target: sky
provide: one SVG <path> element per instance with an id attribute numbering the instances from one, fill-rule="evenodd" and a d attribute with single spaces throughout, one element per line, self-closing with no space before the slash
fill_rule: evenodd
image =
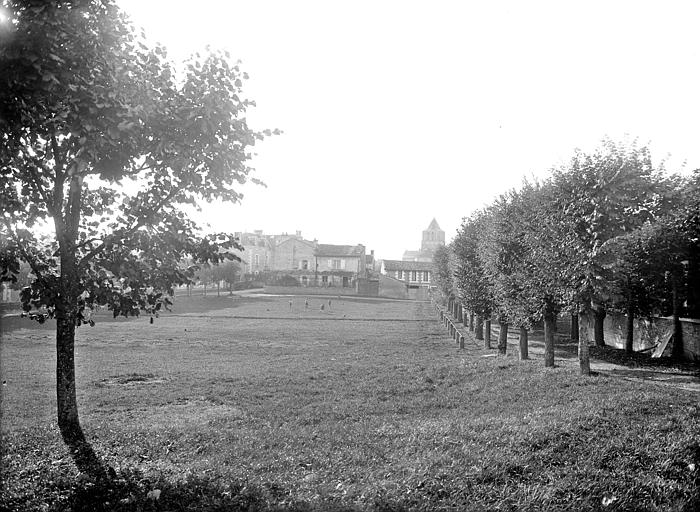
<path id="1" fill-rule="evenodd" d="M 201 218 L 217 231 L 263 231 L 269 234 L 302 232 L 303 237 L 333 244 L 362 244 L 382 259 L 400 259 L 404 251 L 419 249 L 422 232 L 435 217 L 450 242 L 464 218 L 529 177 L 541 177 L 570 158 L 576 148 L 590 152 L 606 136 L 618 141 L 639 139 L 671 171 L 689 171 L 700 166 L 700 6 L 697 2 L 659 1 L 431 1 L 391 0 L 355 1 L 117 0 L 149 37 L 167 47 L 170 58 L 178 62 L 208 46 L 229 51 L 251 77 L 244 83 L 244 94 L 258 104 L 247 115 L 254 129 L 278 128 L 285 132 L 256 145 L 252 166 L 266 187 L 244 184 L 242 203 L 204 205 Z"/>

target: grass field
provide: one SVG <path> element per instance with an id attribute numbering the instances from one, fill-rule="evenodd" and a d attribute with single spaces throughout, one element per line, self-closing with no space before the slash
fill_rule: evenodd
<path id="1" fill-rule="evenodd" d="M 302 298 L 274 297 L 178 298 L 174 312 L 155 320 L 99 321 L 94 328 L 80 327 L 76 344 L 78 389 L 82 424 L 95 446 L 120 477 L 112 490 L 97 490 L 77 476 L 55 426 L 54 335 L 51 330 L 23 328 L 4 333 L 0 349 L 2 380 L 2 510 L 323 510 L 698 510 L 700 506 L 700 394 L 642 379 L 621 379 L 602 373 L 595 377 L 579 377 L 574 364 L 545 369 L 538 353 L 529 361 L 518 361 L 514 351 L 501 358 L 469 341 L 464 351 L 455 349 L 428 303 L 332 298 L 332 305 L 310 296 L 308 310 Z"/>

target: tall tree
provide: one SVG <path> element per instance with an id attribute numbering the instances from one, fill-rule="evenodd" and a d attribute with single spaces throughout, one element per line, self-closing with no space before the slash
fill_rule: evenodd
<path id="1" fill-rule="evenodd" d="M 439 246 L 435 251 L 433 258 L 433 262 L 435 269 L 435 283 L 440 294 L 443 303 L 452 295 L 454 287 L 454 272 L 452 260 L 452 251 L 450 246 Z"/>
<path id="2" fill-rule="evenodd" d="M 460 299 L 467 309 L 477 315 L 476 330 L 477 339 L 481 339 L 481 327 L 485 324 L 487 333 L 483 334 L 485 347 L 490 349 L 490 320 L 494 307 L 494 303 L 491 286 L 483 264 L 483 258 L 481 254 L 484 248 L 485 233 L 489 232 L 489 214 L 484 210 L 473 213 L 469 218 L 465 218 L 452 244 L 455 258 L 455 282 Z"/>
<path id="3" fill-rule="evenodd" d="M 553 179 L 556 197 L 555 203 L 559 212 L 557 231 L 565 241 L 566 256 L 562 259 L 568 264 L 562 268 L 561 279 L 571 291 L 567 301 L 570 308 L 582 307 L 585 313 L 593 312 L 595 317 L 595 333 L 596 344 L 603 345 L 603 320 L 605 316 L 605 308 L 612 304 L 615 292 L 615 280 L 611 272 L 610 253 L 605 251 L 605 244 L 654 220 L 664 208 L 663 184 L 664 180 L 661 170 L 655 168 L 648 147 L 638 147 L 636 141 L 629 143 L 617 143 L 605 138 L 598 149 L 590 153 L 576 152 L 568 164 L 554 172 Z"/>
<path id="4" fill-rule="evenodd" d="M 213 53 L 193 59 L 180 74 L 170 65 L 162 47 L 146 44 L 112 0 L 37 1 L 4 0 L 9 19 L 0 32 L 0 203 L 2 207 L 0 274 L 3 280 L 13 280 L 22 260 L 31 266 L 33 281 L 21 294 L 23 310 L 39 322 L 55 317 L 57 359 L 56 378 L 58 426 L 79 470 L 98 479 L 106 478 L 106 470 L 83 433 L 78 417 L 74 356 L 75 328 L 89 321 L 87 311 L 97 306 L 107 306 L 116 315 L 156 314 L 169 305 L 174 285 L 191 284 L 196 268 L 180 268 L 179 262 L 189 257 L 195 265 L 235 257 L 228 251 L 239 247 L 232 234 L 203 235 L 182 208 L 206 200 L 239 201 L 238 185 L 249 180 L 250 147 L 264 136 L 248 127 L 244 113 L 252 103 L 241 98 L 242 80 L 247 77 L 223 55 Z"/>

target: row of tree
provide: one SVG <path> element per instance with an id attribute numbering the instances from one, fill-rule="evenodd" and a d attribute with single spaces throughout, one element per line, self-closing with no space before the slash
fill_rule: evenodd
<path id="1" fill-rule="evenodd" d="M 578 315 L 595 316 L 595 344 L 603 345 L 603 320 L 608 310 L 627 314 L 626 351 L 632 351 L 634 317 L 651 315 L 673 315 L 675 326 L 673 350 L 677 357 L 682 349 L 679 317 L 683 316 L 700 317 L 700 169 L 689 175 L 669 174 L 662 165 L 654 166 L 648 147 L 605 141 L 592 153 L 577 151 L 566 165 L 554 169 L 545 180 L 525 181 L 519 190 L 511 190 L 465 219 L 450 245 L 438 251 L 435 257 L 438 286 L 445 298 L 454 294 L 466 309 L 476 316 L 478 328 L 483 319 L 495 319 L 506 334 L 510 325 L 521 328 L 521 337 L 535 324 L 543 323 L 545 334 L 545 366 L 554 366 L 554 334 L 558 315 L 563 312 L 571 313 L 573 338 L 578 340 L 581 373 L 590 374 L 587 338 L 578 336 Z M 505 353 L 504 335 L 498 349 Z"/>

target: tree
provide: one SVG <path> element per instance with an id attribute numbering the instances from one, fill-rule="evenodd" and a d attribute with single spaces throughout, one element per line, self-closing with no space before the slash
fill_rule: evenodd
<path id="1" fill-rule="evenodd" d="M 451 259 L 451 250 L 449 246 L 439 246 L 435 251 L 433 258 L 433 262 L 435 267 L 435 282 L 443 303 L 444 303 L 453 292 L 454 282 L 453 271 Z"/>
<path id="2" fill-rule="evenodd" d="M 22 260 L 31 265 L 33 282 L 21 292 L 22 306 L 27 315 L 39 321 L 56 318 L 58 426 L 79 470 L 102 481 L 108 473 L 86 439 L 78 418 L 74 360 L 75 328 L 89 321 L 87 312 L 97 306 L 107 306 L 115 316 L 145 313 L 153 317 L 169 305 L 174 285 L 192 284 L 196 265 L 235 258 L 230 250 L 240 248 L 232 234 L 203 235 L 182 208 L 212 199 L 239 201 L 238 185 L 250 180 L 250 147 L 265 135 L 248 128 L 244 112 L 254 103 L 240 98 L 244 73 L 224 55 L 213 53 L 193 59 L 179 75 L 168 61 L 162 47 L 145 44 L 112 0 L 85 0 L 49 2 L 4 0 L 10 20 L 1 23 L 0 40 L 0 203 L 2 207 L 0 278 L 12 282 Z M 178 263 L 190 257 L 193 266 L 181 269 Z M 46 239 L 38 233 L 52 232 Z"/>
<path id="3" fill-rule="evenodd" d="M 222 281 L 228 284 L 229 293 L 232 293 L 232 285 L 238 281 L 240 276 L 240 266 L 238 261 L 226 261 L 212 268 L 213 278 L 217 285 Z"/>
<path id="4" fill-rule="evenodd" d="M 499 197 L 491 207 L 492 227 L 488 235 L 484 261 L 485 271 L 489 277 L 501 325 L 499 340 L 499 351 L 505 354 L 509 322 L 520 329 L 520 359 L 528 359 L 528 331 L 538 319 L 537 300 L 532 294 L 525 279 L 528 269 L 529 248 L 525 242 L 527 231 L 531 228 L 527 221 L 533 209 L 528 202 L 533 194 L 534 188 L 525 181 L 521 191 L 513 190 Z"/>
<path id="5" fill-rule="evenodd" d="M 490 318 L 494 308 L 494 302 L 491 290 L 480 253 L 483 249 L 483 241 L 485 234 L 488 230 L 488 213 L 484 210 L 473 213 L 469 218 L 465 218 L 452 244 L 455 257 L 455 282 L 461 300 L 468 310 L 476 314 L 476 325 L 475 329 L 477 339 L 482 339 L 482 327 L 485 323 L 483 336 L 485 348 L 490 348 Z"/>
<path id="6" fill-rule="evenodd" d="M 664 210 L 666 202 L 662 192 L 666 189 L 661 171 L 654 167 L 648 147 L 638 147 L 636 141 L 629 144 L 617 143 L 605 138 L 599 148 L 589 155 L 577 150 L 568 165 L 554 172 L 555 204 L 561 213 L 558 217 L 558 232 L 566 242 L 567 255 L 563 260 L 568 264 L 561 268 L 560 278 L 571 291 L 567 299 L 568 308 L 581 308 L 585 312 L 593 311 L 595 315 L 595 339 L 597 345 L 604 345 L 603 322 L 606 307 L 610 307 L 614 301 L 616 280 L 612 270 L 615 266 L 610 260 L 610 252 L 605 250 L 605 245 L 654 220 Z M 580 340 L 578 349 L 587 351 Z"/>

